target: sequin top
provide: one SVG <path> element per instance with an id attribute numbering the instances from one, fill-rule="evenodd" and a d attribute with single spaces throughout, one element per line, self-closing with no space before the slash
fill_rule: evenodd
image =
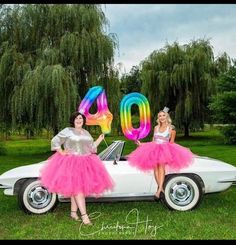
<path id="1" fill-rule="evenodd" d="M 157 144 L 161 144 L 164 143 L 169 142 L 170 136 L 170 129 L 168 126 L 164 132 L 160 132 L 160 130 L 159 128 L 157 132 L 154 132 L 154 142 L 159 143 Z"/>
<path id="2" fill-rule="evenodd" d="M 68 127 L 60 131 L 56 136 L 55 135 L 51 141 L 51 150 L 54 151 L 60 149 L 63 144 L 65 150 L 69 151 L 72 154 L 84 155 L 94 153 L 98 152 L 97 151 L 97 146 L 96 146 L 92 137 L 88 131 L 84 129 L 82 129 L 81 133 L 76 131 L 74 127 Z"/>

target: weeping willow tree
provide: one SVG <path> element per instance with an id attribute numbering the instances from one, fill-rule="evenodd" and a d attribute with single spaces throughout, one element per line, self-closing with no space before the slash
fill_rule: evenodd
<path id="1" fill-rule="evenodd" d="M 1 13 L 0 24 L 0 83 L 1 109 L 0 122 L 10 127 L 13 121 L 14 125 L 20 124 L 30 130 L 43 128 L 52 129 L 56 132 L 60 128 L 65 125 L 71 112 L 76 110 L 79 103 L 93 82 L 108 74 L 108 69 L 112 63 L 117 41 L 115 35 L 106 35 L 105 28 L 108 23 L 99 5 L 79 4 L 70 5 L 70 4 L 25 4 L 21 5 L 3 5 L 0 9 Z"/>
<path id="2" fill-rule="evenodd" d="M 125 94 L 131 93 L 134 92 L 140 92 L 141 88 L 141 84 L 140 75 L 139 67 L 137 66 L 133 66 L 130 71 L 129 74 L 123 74 L 121 78 L 121 91 Z"/>
<path id="3" fill-rule="evenodd" d="M 168 66 L 166 63 L 166 50 L 162 49 L 158 51 L 153 51 L 148 58 L 141 63 L 140 75 L 142 83 L 141 91 L 148 99 L 150 104 L 151 110 L 151 114 L 152 122 L 155 122 L 154 118 L 156 117 L 157 112 L 161 109 L 163 105 L 167 105 L 166 100 L 167 102 L 167 97 L 165 96 L 166 90 L 164 87 L 165 85 L 165 81 L 163 84 L 163 80 L 167 80 L 168 83 L 167 75 L 168 77 Z M 169 103 L 168 106 L 170 106 Z"/>
<path id="4" fill-rule="evenodd" d="M 15 126 L 15 120 L 17 120 L 25 126 L 28 134 L 32 132 L 36 129 L 46 128 L 47 130 L 53 129 L 55 134 L 61 128 L 67 124 L 71 112 L 76 109 L 77 97 L 77 85 L 73 80 L 69 72 L 64 69 L 61 65 L 50 65 L 46 66 L 42 63 L 36 67 L 33 71 L 29 71 L 25 76 L 20 86 L 16 88 L 12 98 L 12 112 L 15 116 L 13 122 Z"/>
<path id="5" fill-rule="evenodd" d="M 120 105 L 121 97 L 119 75 L 117 70 L 111 68 L 111 69 L 108 70 L 108 74 L 103 77 L 102 76 L 98 82 L 100 85 L 104 87 L 106 93 L 109 109 L 113 115 L 112 128 L 112 132 L 110 133 L 118 134 L 121 132 L 120 121 Z"/>
<path id="6" fill-rule="evenodd" d="M 5 133 L 5 139 L 10 135 L 10 131 L 12 122 L 12 119 L 15 115 L 12 118 L 11 105 L 11 101 L 15 88 L 20 85 L 23 78 L 26 73 L 30 68 L 29 64 L 25 63 L 23 55 L 17 51 L 15 46 L 10 47 L 5 43 L 2 44 L 3 52 L 1 55 L 0 64 L 0 98 L 1 96 L 0 103 L 0 119 L 1 131 Z M 6 45 L 6 47 L 3 46 Z"/>
<path id="7" fill-rule="evenodd" d="M 157 112 L 165 106 L 170 107 L 175 124 L 179 128 L 184 130 L 185 136 L 189 136 L 189 128 L 196 129 L 202 128 L 207 111 L 207 107 L 211 93 L 214 91 L 214 80 L 218 73 L 216 62 L 214 59 L 213 48 L 210 44 L 209 40 L 198 40 L 182 46 L 175 42 L 173 45 L 167 45 L 162 49 L 154 52 L 145 60 L 141 64 L 142 68 L 141 72 L 142 82 L 142 92 L 149 98 L 151 109 L 153 122 Z M 223 56 L 218 64 L 220 63 L 225 64 Z M 223 69 L 223 65 L 219 66 Z"/>
<path id="8" fill-rule="evenodd" d="M 222 124 L 222 123 L 226 124 L 220 130 L 224 136 L 225 143 L 236 144 L 236 60 L 232 60 L 233 65 L 229 69 L 228 71 L 221 74 L 217 80 L 217 94 L 212 97 L 209 107 L 212 112 L 214 122 Z"/>

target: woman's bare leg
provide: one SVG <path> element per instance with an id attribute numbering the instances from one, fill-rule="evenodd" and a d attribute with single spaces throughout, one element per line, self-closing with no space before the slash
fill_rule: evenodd
<path id="1" fill-rule="evenodd" d="M 160 197 L 160 193 L 163 192 L 164 194 L 163 183 L 164 185 L 165 175 L 165 166 L 163 165 L 158 165 L 158 182 L 159 180 L 158 185 L 159 183 L 158 188 L 158 190 L 156 194 L 158 198 Z"/>
<path id="2" fill-rule="evenodd" d="M 80 193 L 82 194 L 78 194 L 75 196 L 75 200 L 78 207 L 80 211 L 81 217 L 84 224 L 91 224 L 91 222 L 87 214 L 86 209 L 86 205 L 85 198 L 84 194 Z"/>
<path id="3" fill-rule="evenodd" d="M 71 198 L 71 218 L 72 218 L 76 220 L 80 219 L 79 218 L 77 214 L 78 208 L 78 207 L 76 203 L 75 198 L 73 195 Z"/>
<path id="4" fill-rule="evenodd" d="M 157 196 L 159 185 L 160 187 L 159 178 L 159 168 L 157 165 L 154 170 L 154 175 L 157 185 L 157 191 L 155 195 Z"/>

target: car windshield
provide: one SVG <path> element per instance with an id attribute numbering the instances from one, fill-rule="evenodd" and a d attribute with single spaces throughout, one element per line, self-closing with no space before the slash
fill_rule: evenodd
<path id="1" fill-rule="evenodd" d="M 122 158 L 122 154 L 125 142 L 121 141 L 115 141 L 103 151 L 100 154 L 99 152 L 99 156 L 101 160 L 112 161 L 117 160 L 117 161 L 126 159 L 123 156 Z"/>

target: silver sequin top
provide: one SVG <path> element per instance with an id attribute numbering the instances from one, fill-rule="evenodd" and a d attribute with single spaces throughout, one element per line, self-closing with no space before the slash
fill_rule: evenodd
<path id="1" fill-rule="evenodd" d="M 168 126 L 164 132 L 160 132 L 159 128 L 158 131 L 154 133 L 154 142 L 160 144 L 169 142 L 170 136 L 170 129 Z"/>
<path id="2" fill-rule="evenodd" d="M 97 148 L 92 137 L 88 131 L 84 129 L 83 128 L 81 133 L 80 133 L 75 130 L 75 128 L 71 127 L 67 127 L 58 133 L 51 141 L 51 150 L 54 151 L 60 149 L 63 144 L 65 150 L 69 151 L 72 154 L 84 155 L 88 154 L 95 153 L 97 152 Z"/>

